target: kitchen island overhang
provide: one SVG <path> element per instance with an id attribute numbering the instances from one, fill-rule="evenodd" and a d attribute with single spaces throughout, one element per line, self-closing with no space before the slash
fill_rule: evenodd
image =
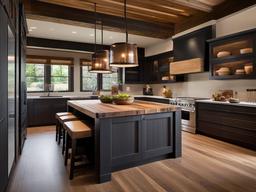
<path id="1" fill-rule="evenodd" d="M 95 142 L 95 159 L 96 173 L 100 183 L 112 180 L 111 179 L 111 172 L 123 169 L 140 165 L 158 160 L 181 157 L 181 111 L 179 107 L 167 104 L 156 103 L 152 102 L 140 101 L 135 100 L 134 104 L 128 105 L 122 105 L 104 104 L 97 100 L 81 100 L 79 101 L 68 101 L 68 111 L 71 111 L 79 116 L 83 117 L 87 120 L 90 119 L 93 125 Z"/>

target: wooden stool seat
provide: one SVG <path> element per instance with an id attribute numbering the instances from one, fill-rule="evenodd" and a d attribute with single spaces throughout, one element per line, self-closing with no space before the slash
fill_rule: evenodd
<path id="1" fill-rule="evenodd" d="M 60 113 L 56 113 L 56 120 L 57 118 L 56 127 L 56 141 L 57 141 L 59 145 L 61 141 L 61 138 L 63 138 L 63 146 L 62 153 L 64 153 L 65 139 L 65 130 L 64 130 L 65 128 L 63 127 L 63 123 L 67 121 L 71 121 L 78 120 L 78 118 L 76 116 L 69 112 L 62 112 Z M 64 113 L 68 113 L 70 115 L 63 115 Z"/>
<path id="2" fill-rule="evenodd" d="M 64 126 L 66 129 L 72 140 L 73 139 L 78 139 L 82 138 L 91 137 L 92 135 L 92 130 L 89 126 L 84 123 L 80 121 L 67 121 L 69 122 L 64 122 Z"/>
<path id="3" fill-rule="evenodd" d="M 68 115 L 60 116 L 57 118 L 61 121 L 62 125 L 64 122 L 78 119 L 75 115 L 71 114 L 73 115 Z"/>
<path id="4" fill-rule="evenodd" d="M 59 112 L 55 114 L 56 119 L 57 118 L 61 116 L 69 115 L 73 115 L 72 114 L 71 112 Z"/>

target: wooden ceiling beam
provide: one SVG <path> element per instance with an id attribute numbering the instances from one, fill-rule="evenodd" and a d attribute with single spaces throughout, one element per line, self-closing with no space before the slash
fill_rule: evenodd
<path id="1" fill-rule="evenodd" d="M 184 17 L 190 16 L 190 14 L 182 9 L 171 7 L 165 7 L 158 4 L 153 3 L 149 3 L 133 0 L 129 0 L 129 4 L 127 4 L 127 17 L 133 19 L 147 21 L 152 20 L 156 22 L 171 23 L 176 23 L 180 21 Z M 83 10 L 92 11 L 94 10 L 93 3 L 97 3 L 97 12 L 116 16 L 123 17 L 124 13 L 123 6 L 124 8 L 123 1 L 103 0 L 74 0 L 70 1 L 60 0 L 39 0 L 37 1 L 48 3 L 75 8 Z"/>
<path id="2" fill-rule="evenodd" d="M 212 7 L 199 1 L 200 0 L 165 0 L 167 1 L 175 3 L 180 5 L 189 7 L 200 11 L 207 12 L 208 12 L 208 13 L 212 11 Z"/>
<path id="3" fill-rule="evenodd" d="M 202 13 L 191 16 L 188 20 L 184 20 L 184 21 L 175 25 L 175 34 L 179 33 L 193 27 L 201 24 L 208 21 L 212 20 L 216 20 L 226 16 L 233 13 L 241 10 L 250 6 L 255 5 L 255 0 L 230 0 L 225 0 L 224 2 L 214 7 L 212 11 L 209 13 Z"/>
<path id="4" fill-rule="evenodd" d="M 70 24 L 76 25 L 80 22 L 80 25 L 92 26 L 94 24 L 95 20 L 94 12 L 90 11 L 76 9 L 58 5 L 31 0 L 24 0 L 25 6 L 25 11 L 27 16 L 34 19 L 38 18 L 42 20 L 47 19 L 45 20 L 54 22 L 61 23 L 65 21 Z M 132 34 L 145 36 L 164 39 L 169 37 L 173 35 L 174 31 L 174 24 L 164 24 L 159 22 L 157 23 L 141 21 L 127 18 L 128 30 L 131 35 Z M 103 18 L 104 26 L 106 26 L 106 29 L 112 31 L 117 31 L 119 32 L 123 30 L 124 23 L 124 19 L 121 17 L 98 13 L 99 18 Z"/>

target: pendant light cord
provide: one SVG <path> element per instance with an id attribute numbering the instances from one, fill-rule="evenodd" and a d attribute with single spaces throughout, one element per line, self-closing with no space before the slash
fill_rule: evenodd
<path id="1" fill-rule="evenodd" d="M 126 37 L 126 43 L 128 43 L 128 35 L 127 22 L 127 2 L 128 1 L 124 0 L 124 18 L 125 16 L 124 20 L 125 18 L 125 23 Z"/>
<path id="2" fill-rule="evenodd" d="M 103 31 L 103 20 L 101 18 L 101 39 L 102 51 L 104 49 L 103 44 L 103 34 L 104 36 Z"/>
<path id="3" fill-rule="evenodd" d="M 94 3 L 94 12 L 95 20 L 95 24 L 94 37 L 95 42 L 94 51 L 96 54 L 96 41 L 97 41 L 96 37 L 96 33 L 97 21 L 97 16 L 96 7 L 96 3 Z"/>

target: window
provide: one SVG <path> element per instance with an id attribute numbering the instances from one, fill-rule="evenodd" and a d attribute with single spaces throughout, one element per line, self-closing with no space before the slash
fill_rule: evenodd
<path id="1" fill-rule="evenodd" d="M 45 72 L 43 64 L 27 64 L 26 67 L 26 72 L 27 90 L 29 92 L 44 91 L 44 81 L 45 83 L 44 76 Z"/>
<path id="2" fill-rule="evenodd" d="M 103 74 L 102 79 L 102 89 L 105 90 L 111 90 L 111 88 L 113 84 L 117 84 L 118 82 L 118 72 L 116 71 L 110 74 Z"/>
<path id="3" fill-rule="evenodd" d="M 49 90 L 50 88 L 50 91 L 72 91 L 73 89 L 73 59 L 71 58 L 60 58 L 41 56 L 27 56 L 26 74 L 27 84 L 27 88 L 28 92 L 45 92 Z"/>
<path id="4" fill-rule="evenodd" d="M 89 72 L 90 66 L 91 65 L 90 61 L 85 59 L 81 59 L 80 63 L 81 67 L 81 91 L 92 91 L 97 89 L 97 73 L 91 73 Z"/>
<path id="5" fill-rule="evenodd" d="M 90 73 L 89 70 L 91 65 L 91 61 L 87 59 L 82 59 L 80 60 L 81 70 L 81 91 L 92 91 L 97 89 L 97 86 L 99 86 L 100 86 L 101 89 L 107 91 L 107 90 L 111 90 L 111 86 L 118 83 L 118 73 L 116 68 L 113 72 L 114 73 L 108 74 L 104 74 L 100 75 L 96 73 Z M 98 81 L 99 83 L 99 85 L 98 85 Z"/>
<path id="6" fill-rule="evenodd" d="M 69 66 L 67 65 L 51 65 L 51 77 L 50 84 L 53 85 L 54 85 L 53 88 L 54 91 L 68 91 L 69 89 Z"/>

